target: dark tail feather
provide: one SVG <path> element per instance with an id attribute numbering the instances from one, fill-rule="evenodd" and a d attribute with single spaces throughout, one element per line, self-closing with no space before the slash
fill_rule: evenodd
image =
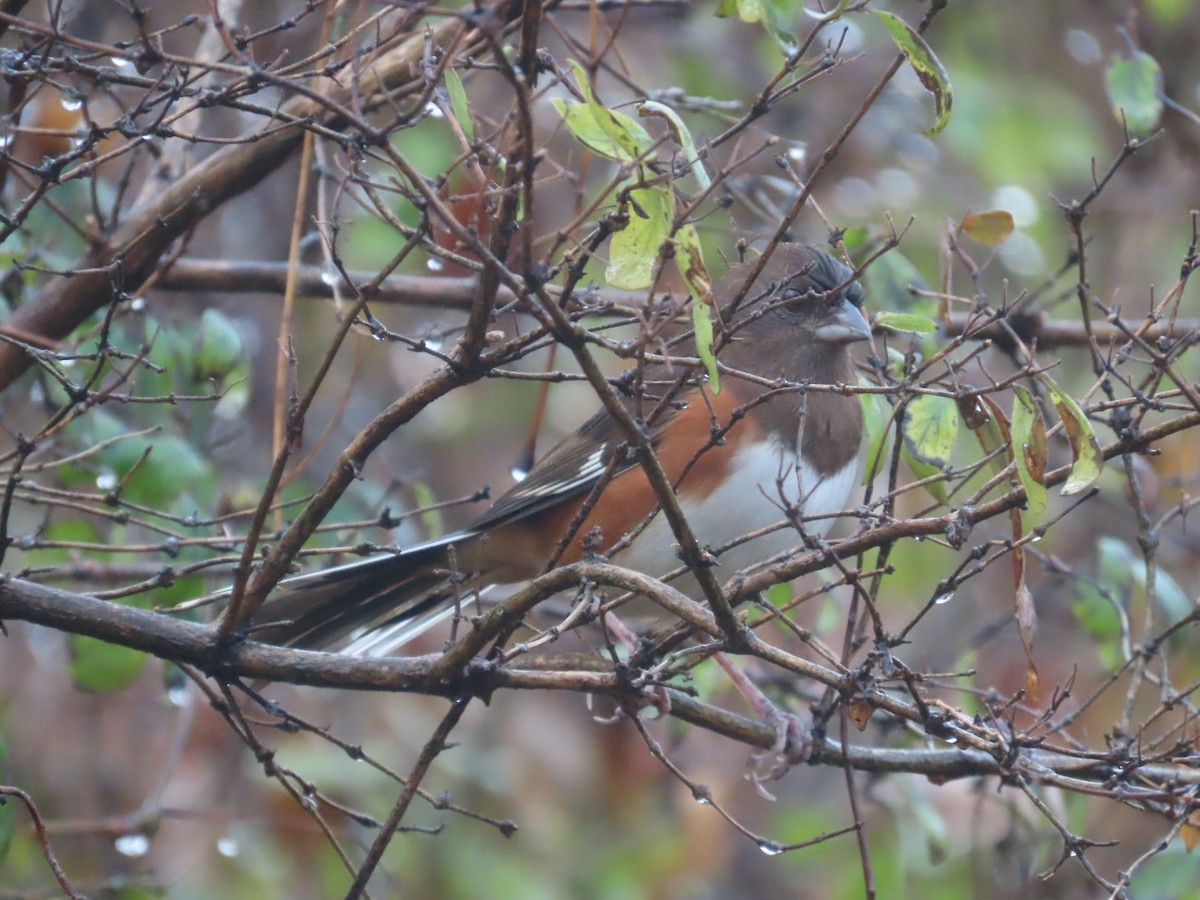
<path id="1" fill-rule="evenodd" d="M 382 655 L 415 637 L 452 612 L 455 594 L 446 588 L 449 566 L 446 548 L 474 537 L 469 533 L 460 533 L 406 550 L 397 555 L 377 557 L 282 580 L 252 618 L 246 633 L 255 640 L 310 649 L 344 650 L 359 655 Z"/>

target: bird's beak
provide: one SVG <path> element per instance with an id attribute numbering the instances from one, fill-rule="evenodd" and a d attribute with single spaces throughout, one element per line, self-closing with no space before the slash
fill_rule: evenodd
<path id="1" fill-rule="evenodd" d="M 847 300 L 843 300 L 833 317 L 816 328 L 813 333 L 818 340 L 834 343 L 848 343 L 872 339 L 870 326 L 860 310 Z"/>

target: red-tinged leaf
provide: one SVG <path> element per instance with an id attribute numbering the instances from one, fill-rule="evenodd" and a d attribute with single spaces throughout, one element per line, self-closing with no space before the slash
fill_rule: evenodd
<path id="1" fill-rule="evenodd" d="M 1032 595 L 1027 586 L 1025 570 L 1025 556 L 1022 543 L 1023 531 L 1021 516 L 1018 510 L 1012 509 L 1010 513 L 1010 521 L 1012 528 L 1012 540 L 1014 547 L 1012 554 L 1014 573 L 1014 616 L 1018 627 L 1018 631 L 1027 657 L 1027 689 L 1031 697 L 1036 697 L 1039 679 L 1036 666 L 1033 660 L 1033 642 L 1037 627 L 1037 617 Z"/>
<path id="2" fill-rule="evenodd" d="M 1103 465 L 1103 455 L 1091 423 L 1076 402 L 1068 395 L 1048 376 L 1043 374 L 1041 379 L 1047 388 L 1061 420 L 1072 451 L 1072 466 L 1068 478 L 1061 491 L 1061 495 L 1072 495 L 1084 491 L 1099 478 Z"/>
<path id="3" fill-rule="evenodd" d="M 1027 497 L 1027 505 L 1031 516 L 1040 516 L 1045 509 L 1047 501 L 1047 492 L 1044 484 L 1047 455 L 1047 446 L 1044 423 L 1039 406 L 1028 390 L 1021 386 L 1014 386 L 1015 397 L 1011 427 L 1011 438 L 1014 458 L 1018 475 Z"/>
<path id="4" fill-rule="evenodd" d="M 934 125 L 925 132 L 931 135 L 943 130 L 949 120 L 953 99 L 949 77 L 941 62 L 918 32 L 902 19 L 892 13 L 871 8 L 872 13 L 884 24 L 897 46 L 903 54 L 924 88 L 932 94 L 935 103 L 936 119 Z"/>
<path id="5" fill-rule="evenodd" d="M 1189 817 L 1187 823 L 1182 826 L 1180 832 L 1181 841 L 1188 852 L 1191 853 L 1200 842 L 1200 813 L 1192 813 Z"/>
<path id="6" fill-rule="evenodd" d="M 978 396 L 956 398 L 960 416 L 968 428 L 973 431 L 977 430 L 987 424 L 991 417 L 987 408 L 982 402 L 982 398 Z"/>
<path id="7" fill-rule="evenodd" d="M 1037 694 L 1038 676 L 1036 666 L 1033 660 L 1033 642 L 1037 627 L 1037 616 L 1033 598 L 1024 578 L 1023 560 L 1021 566 L 1022 572 L 1015 593 L 1014 613 L 1019 633 L 1027 658 L 1027 687 L 1031 697 L 1036 698 Z M 1017 548 L 1013 553 L 1023 555 L 1021 548 Z"/>
<path id="8" fill-rule="evenodd" d="M 969 428 L 975 435 L 985 455 L 989 460 L 989 465 L 996 474 L 1000 473 L 1012 462 L 1010 425 L 1007 416 L 993 400 L 985 396 L 974 396 L 958 399 L 958 406 L 960 415 Z"/>
<path id="9" fill-rule="evenodd" d="M 714 395 L 719 394 L 721 389 L 719 369 L 714 351 L 713 304 L 711 288 L 711 279 L 704 263 L 698 233 L 693 225 L 687 224 L 680 228 L 676 235 L 676 263 L 692 297 L 693 324 L 697 353 L 704 366 L 709 378 L 709 387 Z"/>
<path id="10" fill-rule="evenodd" d="M 848 714 L 851 722 L 860 732 L 865 730 L 875 710 L 875 706 L 865 700 L 857 699 L 850 702 L 848 709 Z"/>

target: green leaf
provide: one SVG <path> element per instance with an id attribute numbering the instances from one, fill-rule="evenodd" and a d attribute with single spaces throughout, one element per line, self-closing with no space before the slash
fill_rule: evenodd
<path id="1" fill-rule="evenodd" d="M 1116 58 L 1109 64 L 1105 75 L 1106 87 L 1112 108 L 1118 120 L 1123 120 L 1132 134 L 1143 134 L 1153 131 L 1158 125 L 1163 111 L 1162 90 L 1162 70 L 1154 58 L 1143 51 L 1137 50 L 1128 58 Z"/>
<path id="2" fill-rule="evenodd" d="M 904 460 L 919 480 L 942 472 L 948 465 L 958 429 L 959 417 L 955 401 L 951 398 L 932 395 L 922 395 L 915 398 L 906 406 L 902 431 Z M 936 481 L 925 487 L 934 498 L 943 503 L 948 499 L 944 482 Z"/>
<path id="3" fill-rule="evenodd" d="M 704 263 L 698 233 L 693 225 L 687 224 L 680 228 L 676 236 L 675 261 L 692 297 L 693 324 L 697 353 L 707 372 L 711 391 L 716 396 L 721 390 L 719 369 L 713 348 L 714 335 L 713 324 L 713 303 L 711 291 L 711 280 Z"/>
<path id="4" fill-rule="evenodd" d="M 215 417 L 228 421 L 236 419 L 243 414 L 251 398 L 251 374 L 249 364 L 244 361 L 233 368 L 226 377 L 221 387 L 222 392 L 221 399 L 217 401 L 213 411 Z"/>
<path id="5" fill-rule="evenodd" d="M 857 225 L 846 228 L 842 234 L 842 242 L 846 249 L 850 251 L 859 250 L 866 246 L 871 237 L 871 231 L 865 226 L 861 225 Z"/>
<path id="6" fill-rule="evenodd" d="M 1011 425 L 1013 454 L 1019 479 L 1026 492 L 1028 509 L 1032 516 L 1040 516 L 1047 506 L 1047 493 L 1044 482 L 1047 453 L 1045 427 L 1040 408 L 1028 390 L 1018 384 L 1014 389 L 1015 397 Z"/>
<path id="7" fill-rule="evenodd" d="M 764 593 L 765 599 L 774 606 L 778 608 L 782 608 L 791 602 L 794 598 L 794 590 L 790 583 L 783 582 L 771 586 Z"/>
<path id="8" fill-rule="evenodd" d="M 783 22 L 794 22 L 803 6 L 800 0 L 722 0 L 716 12 L 717 17 L 728 17 L 736 12 L 740 20 L 747 23 L 761 22 L 768 33 L 776 42 L 784 53 L 789 54 L 796 50 L 796 41 L 791 32 L 785 29 Z"/>
<path id="9" fill-rule="evenodd" d="M 891 408 L 884 396 L 880 394 L 859 394 L 864 416 L 864 436 L 868 449 L 862 484 L 869 484 L 882 470 L 885 463 L 886 454 L 893 444 L 893 437 L 895 424 L 891 415 Z M 868 385 L 869 383 L 860 378 L 860 384 Z"/>
<path id="10" fill-rule="evenodd" d="M 418 481 L 412 485 L 416 505 L 421 508 L 427 508 L 421 515 L 422 522 L 426 530 L 427 536 L 431 538 L 440 536 L 445 533 L 441 512 L 437 509 L 427 509 L 437 504 L 437 499 L 431 487 L 426 482 Z"/>
<path id="11" fill-rule="evenodd" d="M 639 115 L 644 118 L 649 117 L 665 118 L 671 130 L 673 139 L 681 148 L 697 183 L 701 190 L 707 190 L 711 185 L 711 180 L 700 158 L 689 130 L 675 111 L 664 104 L 654 101 L 644 101 L 638 105 Z"/>
<path id="12" fill-rule="evenodd" d="M 215 476 L 210 462 L 185 440 L 175 435 L 157 436 L 151 441 L 128 442 L 142 448 L 148 445 L 151 450 L 127 482 L 125 496 L 135 502 L 162 508 L 186 492 L 204 494 L 211 490 Z M 128 469 L 116 471 L 118 478 L 124 478 Z"/>
<path id="13" fill-rule="evenodd" d="M 1187 594 L 1176 579 L 1160 566 L 1155 569 L 1155 598 L 1158 605 L 1170 622 L 1178 622 L 1195 612 L 1196 604 Z M 1144 566 L 1142 576 L 1144 581 Z"/>
<path id="14" fill-rule="evenodd" d="M 957 400 L 960 415 L 966 425 L 975 435 L 985 455 L 992 457 L 990 465 L 997 474 L 1007 467 L 1012 458 L 1010 425 L 1008 419 L 995 401 L 984 395 L 973 396 Z M 994 455 L 1002 447 L 1005 453 Z"/>
<path id="15" fill-rule="evenodd" d="M 905 410 L 903 433 L 905 445 L 916 458 L 938 469 L 947 468 L 957 434 L 960 419 L 956 404 L 952 398 L 935 395 L 923 394 L 910 401 Z"/>
<path id="16" fill-rule="evenodd" d="M 191 393 L 195 389 L 192 375 L 196 368 L 194 360 L 195 348 L 195 324 L 191 322 L 185 323 L 189 331 L 184 334 L 184 329 L 147 316 L 143 326 L 146 339 L 151 345 L 150 359 L 168 371 L 160 373 L 140 369 L 136 376 L 138 392 L 148 394 L 167 395 L 172 389 Z"/>
<path id="17" fill-rule="evenodd" d="M 126 686 L 138 675 L 148 658 L 145 653 L 109 643 L 85 635 L 72 635 L 70 640 L 71 658 L 69 672 L 76 685 L 84 690 L 96 692 L 111 692 Z"/>
<path id="18" fill-rule="evenodd" d="M 1133 575 L 1140 567 L 1144 572 L 1144 566 L 1139 566 L 1140 561 L 1130 547 L 1117 538 L 1103 536 L 1097 542 L 1097 569 L 1095 581 L 1078 581 L 1072 610 L 1078 623 L 1090 634 L 1103 642 L 1096 649 L 1104 665 L 1119 665 L 1119 641 L 1122 629 L 1122 612 L 1128 608 L 1134 581 Z"/>
<path id="19" fill-rule="evenodd" d="M 843 16 L 850 4 L 851 0 L 839 0 L 835 7 L 825 12 L 814 10 L 804 7 L 804 11 L 807 16 L 818 21 L 827 22 L 833 21 Z"/>
<path id="20" fill-rule="evenodd" d="M 881 311 L 874 316 L 874 324 L 899 332 L 930 333 L 936 332 L 938 328 L 938 323 L 930 318 L 916 314 Z"/>
<path id="21" fill-rule="evenodd" d="M 674 216 L 674 203 L 669 189 L 665 184 L 654 188 L 633 189 L 630 193 L 628 224 L 622 230 L 615 233 L 611 241 L 609 262 L 604 275 L 611 286 L 627 290 L 639 290 L 651 286 L 661 244 L 667 238 Z"/>
<path id="22" fill-rule="evenodd" d="M 197 349 L 193 358 L 193 375 L 198 380 L 210 378 L 222 379 L 228 374 L 243 360 L 244 348 L 239 330 L 230 318 L 218 310 L 210 308 L 202 313 Z"/>
<path id="23" fill-rule="evenodd" d="M 608 158 L 620 161 L 633 161 L 642 155 L 653 143 L 649 134 L 637 121 L 621 113 L 606 109 L 595 97 L 585 70 L 576 60 L 570 60 L 577 83 L 587 102 L 552 98 L 551 102 L 575 137 L 594 151 Z"/>
<path id="24" fill-rule="evenodd" d="M 864 287 L 876 308 L 886 308 L 900 311 L 927 314 L 936 314 L 937 304 L 933 299 L 914 296 L 913 291 L 927 290 L 928 286 L 915 265 L 899 251 L 892 250 L 870 263 L 864 274 Z"/>
<path id="25" fill-rule="evenodd" d="M 1121 616 L 1111 600 L 1099 589 L 1091 583 L 1080 581 L 1076 584 L 1075 596 L 1072 605 L 1072 612 L 1077 622 L 1088 634 L 1103 640 L 1111 640 L 1119 637 L 1121 629 Z"/>
<path id="26" fill-rule="evenodd" d="M 106 542 L 92 522 L 79 518 L 63 518 L 48 525 L 39 536 L 46 542 L 52 542 L 101 545 Z M 23 563 L 31 567 L 58 566 L 69 564 L 73 554 L 87 551 L 82 551 L 56 547 L 46 547 L 25 551 L 23 555 Z"/>
<path id="27" fill-rule="evenodd" d="M 1160 26 L 1176 26 L 1182 22 L 1190 11 L 1194 0 L 1146 0 L 1145 5 L 1147 9 Z"/>
<path id="28" fill-rule="evenodd" d="M 959 227 L 962 232 L 974 240 L 980 243 L 993 246 L 1001 243 L 1008 238 L 1014 230 L 1015 226 L 1012 214 L 1006 210 L 993 210 L 970 214 L 964 217 Z"/>
<path id="29" fill-rule="evenodd" d="M 456 120 L 470 141 L 475 141 L 475 131 L 465 90 L 460 77 L 454 68 L 446 68 L 444 72 L 445 81 L 451 108 Z"/>
<path id="30" fill-rule="evenodd" d="M 930 135 L 936 134 L 944 129 L 950 118 L 953 96 L 948 74 L 940 61 L 923 39 L 907 22 L 892 13 L 875 9 L 868 10 L 879 18 L 927 91 L 934 96 L 936 117 L 935 124 L 925 132 Z"/>
<path id="31" fill-rule="evenodd" d="M 1041 379 L 1048 389 L 1062 423 L 1072 451 L 1072 466 L 1066 482 L 1061 489 L 1061 495 L 1071 495 L 1082 492 L 1093 484 L 1100 476 L 1103 465 L 1103 455 L 1091 423 L 1076 402 L 1068 395 L 1047 375 L 1043 374 Z"/>

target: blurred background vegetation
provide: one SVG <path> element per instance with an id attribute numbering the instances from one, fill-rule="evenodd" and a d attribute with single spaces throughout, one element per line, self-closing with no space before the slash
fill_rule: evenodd
<path id="1" fill-rule="evenodd" d="M 1105 82 L 1113 62 L 1148 52 L 1162 69 L 1163 132 L 1118 170 L 1086 218 L 1089 284 L 1098 298 L 1136 320 L 1178 276 L 1200 197 L 1200 4 L 1187 0 L 953 0 L 925 35 L 953 82 L 953 116 L 935 136 L 931 96 L 907 67 L 896 76 L 813 188 L 823 218 L 860 241 L 908 226 L 900 249 L 927 287 L 970 295 L 975 287 L 945 257 L 946 224 L 987 209 L 1011 211 L 1017 230 L 985 258 L 979 289 L 995 301 L 1049 283 L 1038 308 L 1064 320 L 1077 318 L 1071 232 L 1060 206 L 1086 195 L 1126 143 Z M 60 860 L 77 887 L 95 897 L 326 897 L 345 891 L 347 871 L 324 836 L 172 666 L 92 640 L 11 623 L 0 643 L 0 778 L 35 797 Z M 516 834 L 426 805 L 415 810 L 372 884 L 375 896 L 556 898 L 857 897 L 864 891 L 859 851 L 852 835 L 786 854 L 769 855 L 692 798 L 649 753 L 629 724 L 601 725 L 578 695 L 503 695 L 471 710 L 425 786 L 464 807 L 518 824 Z M 128 602 L 169 605 L 222 586 L 237 548 L 219 543 L 222 516 L 254 506 L 271 462 L 279 293 L 176 290 L 167 278 L 133 297 L 108 338 L 138 372 L 121 391 L 172 402 L 102 404 L 56 436 L 60 466 L 27 474 L 26 501 L 13 506 L 4 568 L 91 593 L 154 580 L 166 564 L 185 574 Z M 1097 896 L 1081 867 L 1060 863 L 1062 839 L 1025 799 L 986 780 L 935 785 L 914 776 L 858 777 L 880 897 Z M 598 91 L 615 108 L 642 90 L 671 91 L 698 144 L 725 130 L 784 61 L 777 42 L 762 25 L 717 16 L 718 3 L 563 4 L 541 37 L 559 67 L 618 34 Z M 1088 514 L 1066 520 L 1038 546 L 1031 579 L 1042 623 L 1034 655 L 1046 690 L 1073 681 L 1080 696 L 1100 685 L 1117 661 L 1114 607 L 1139 616 L 1146 590 L 1122 473 L 1108 470 Z M 391 438 L 336 509 L 331 522 L 363 522 L 510 485 L 538 398 L 536 384 L 494 379 L 448 395 Z M 894 43 L 872 16 L 850 15 L 829 30 L 843 61 L 754 123 L 740 148 L 774 135 L 779 143 L 736 173 L 728 206 L 707 206 L 699 226 L 711 273 L 721 275 L 737 241 L 771 234 L 792 196 L 776 155 L 804 176 L 897 54 Z M 22 305 L 86 251 L 98 210 L 120 209 L 155 189 L 155 162 L 179 140 L 152 135 L 144 148 L 47 190 L 1 246 L 0 316 Z M 764 800 L 744 779 L 746 748 L 666 720 L 649 725 L 677 763 L 755 831 L 783 843 L 807 840 L 850 823 L 842 773 L 799 766 Z M 1026 684 L 1026 660 L 1011 614 L 1011 574 L 996 565 L 927 616 L 900 655 L 922 672 L 977 671 L 964 685 L 1009 696 Z M 358 333 L 309 412 L 304 451 L 282 497 L 299 500 L 319 484 L 341 449 L 374 414 L 438 365 L 437 358 Z M 75 150 L 93 121 L 110 123 L 125 113 L 121 91 L 64 71 L 33 89 L 0 123 L 8 167 L 2 207 L 7 218 L 38 183 L 29 170 Z M 409 767 L 446 707 L 442 699 L 279 688 L 270 695 L 399 772 Z M 181 248 L 189 259 L 286 262 L 300 171 L 296 158 L 203 221 Z M 375 272 L 395 256 L 400 240 L 393 225 L 333 193 L 344 160 L 318 149 L 314 172 L 326 180 L 306 201 L 301 262 L 332 272 L 317 229 L 336 220 L 345 266 Z M 263 731 L 282 763 L 346 806 L 384 820 L 399 788 L 383 774 L 316 735 Z M 550 235 L 574 216 L 578 196 L 612 178 L 612 166 L 583 153 L 547 102 L 536 109 L 547 158 L 539 172 L 538 234 Z M 1048 792 L 1044 799 L 1075 833 L 1115 844 L 1090 855 L 1111 878 L 1169 831 L 1163 819 L 1096 799 Z M 323 4 L 230 4 L 232 34 L 252 34 L 255 60 L 298 59 L 322 46 Z M 101 46 L 139 41 L 134 5 L 83 1 L 29 5 L 20 16 Z M 53 883 L 22 809 L 0 808 L 0 898 L 53 895 Z M 955 563 L 946 547 L 909 541 L 895 552 L 885 608 L 907 622 Z M 1142 488 L 1158 511 L 1190 495 L 1200 474 L 1200 446 L 1188 431 L 1137 462 Z M 1195 603 L 1200 546 L 1185 522 L 1163 535 L 1155 595 L 1169 618 Z M 62 386 L 40 369 L 0 394 L 0 423 L 5 452 L 67 398 Z M 408 544 L 467 522 L 481 507 L 469 503 L 404 519 L 398 528 L 327 531 L 317 545 Z M 1178 840 L 1137 871 L 1136 897 L 1199 897 L 1200 865 Z M 441 110 L 395 136 L 396 150 L 432 179 L 460 149 Z M 464 319 L 451 309 L 375 306 L 384 327 L 434 348 L 452 346 Z M 184 2 L 148 7 L 144 24 L 171 54 L 192 55 L 211 4 Z M 331 303 L 299 296 L 290 329 L 299 372 L 312 372 L 337 321 Z M 595 400 L 584 385 L 554 386 L 538 444 L 546 448 L 590 414 Z M 126 503 L 159 512 L 104 518 L 53 500 L 53 490 L 108 492 L 119 486 Z M 913 274 L 880 266 L 867 274 L 869 306 L 906 309 Z M 803 622 L 837 646 L 848 596 L 842 589 L 813 603 Z M 257 113 L 218 106 L 189 127 L 210 137 L 232 138 L 254 124 Z M 508 104 L 496 80 L 462 72 L 471 107 L 481 116 Z M 1078 392 L 1093 380 L 1088 352 L 1062 349 L 1056 379 Z M 372 842 L 373 828 L 330 810 L 327 817 L 353 858 Z M 1194 633 L 1173 645 L 1183 685 L 1200 678 Z M 453 265 L 421 251 L 403 262 L 405 273 L 460 275 Z M 1081 724 L 1100 734 L 1119 716 L 1120 691 Z M 829 231 L 812 209 L 801 215 L 793 236 L 821 242 Z M 871 3 L 916 23 L 929 4 L 895 0 Z M 0 66 L 32 36 L 14 27 L 4 36 Z M 268 85 L 253 100 L 268 109 L 285 95 Z M 778 3 L 802 33 L 809 25 L 797 5 Z M 393 197 L 395 216 L 415 226 L 415 208 Z M 72 339 L 82 347 L 99 332 L 93 319 Z M 133 364 L 143 345 L 160 372 Z M 202 142 L 185 150 L 200 160 L 215 147 Z M 1194 287 L 1181 314 L 1200 315 Z M 536 372 L 547 360 L 535 353 L 520 364 Z M 931 501 L 906 499 L 910 515 Z M 102 63 L 128 71 L 128 57 Z"/>

